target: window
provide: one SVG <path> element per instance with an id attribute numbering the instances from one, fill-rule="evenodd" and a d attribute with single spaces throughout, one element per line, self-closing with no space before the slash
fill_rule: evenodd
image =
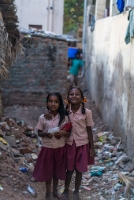
<path id="1" fill-rule="evenodd" d="M 37 30 L 42 29 L 42 25 L 29 25 L 29 28 L 36 28 Z"/>

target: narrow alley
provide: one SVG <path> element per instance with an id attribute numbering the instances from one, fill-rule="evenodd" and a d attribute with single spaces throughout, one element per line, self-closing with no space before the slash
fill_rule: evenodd
<path id="1" fill-rule="evenodd" d="M 134 2 L 130 0 L 36 0 L 0 0 L 0 200 L 66 200 L 134 200 L 134 79 Z M 95 165 L 89 165 L 90 158 Z"/>
<path id="2" fill-rule="evenodd" d="M 131 160 L 124 151 L 123 144 L 122 146 L 121 138 L 115 137 L 113 132 L 107 127 L 103 124 L 102 120 L 97 111 L 95 106 L 88 97 L 88 101 L 86 106 L 91 109 L 93 113 L 93 117 L 95 124 L 93 128 L 93 132 L 95 148 L 96 152 L 95 165 L 90 167 L 88 172 L 83 174 L 83 177 L 80 191 L 80 195 L 82 200 L 86 199 L 97 200 L 118 200 L 116 199 L 125 200 L 134 199 L 130 192 L 131 190 L 133 194 L 134 169 L 134 165 Z M 0 154 L 1 164 L 0 172 L 1 180 L 1 184 L 0 188 L 1 192 L 0 200 L 20 200 L 35 199 L 35 197 L 39 200 L 43 200 L 45 195 L 45 184 L 35 182 L 32 178 L 32 173 L 34 166 L 39 150 L 39 143 L 38 139 L 34 133 L 34 128 L 23 121 L 18 121 L 12 118 L 5 117 L 0 123 L 1 129 L 1 137 L 5 132 L 9 134 L 4 137 L 8 142 L 6 145 L 2 139 L 0 143 L 1 156 Z M 58 187 L 59 192 L 62 193 L 64 189 L 64 182 L 60 180 Z M 74 184 L 75 174 L 71 184 L 70 194 L 74 189 Z M 29 108 L 24 107 L 23 112 L 20 112 L 20 116 L 24 114 Z M 28 186 L 32 187 L 35 191 L 28 190 Z M 84 92 L 87 97 L 89 92 Z M 25 171 L 21 170 L 21 168 L 28 169 Z M 10 109 L 9 113 L 14 112 Z M 124 193 L 126 190 L 126 194 Z M 31 120 L 32 123 L 32 117 Z"/>

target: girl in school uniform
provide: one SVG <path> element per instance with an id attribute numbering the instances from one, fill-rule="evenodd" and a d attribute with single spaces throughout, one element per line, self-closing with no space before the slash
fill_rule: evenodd
<path id="1" fill-rule="evenodd" d="M 51 182 L 53 178 L 53 196 L 59 199 L 60 197 L 57 191 L 58 179 L 63 180 L 65 180 L 66 176 L 66 166 L 65 141 L 66 137 L 68 137 L 70 133 L 63 131 L 59 131 L 59 129 L 56 133 L 52 134 L 51 131 L 63 124 L 65 120 L 65 111 L 63 103 L 62 96 L 57 92 L 53 92 L 48 94 L 47 99 L 47 108 L 51 116 L 51 120 L 48 120 L 44 118 L 44 114 L 39 117 L 39 119 L 38 123 L 36 127 L 38 130 L 38 135 L 43 138 L 43 144 L 36 163 L 34 169 L 33 176 L 37 181 L 42 182 L 46 182 L 46 199 L 52 199 L 51 194 Z"/>
<path id="2" fill-rule="evenodd" d="M 65 184 L 65 188 L 62 199 L 69 200 L 69 187 L 74 170 L 76 171 L 75 188 L 73 195 L 73 199 L 76 200 L 80 200 L 79 194 L 79 190 L 82 178 L 82 174 L 83 172 L 87 172 L 87 168 L 89 164 L 94 164 L 94 159 L 95 153 L 93 140 L 92 129 L 91 127 L 93 126 L 92 113 L 91 111 L 84 107 L 84 97 L 82 92 L 80 88 L 79 88 L 75 86 L 71 88 L 70 89 L 68 93 L 68 103 L 66 109 L 67 115 L 69 116 L 70 120 L 72 123 L 72 129 L 70 137 L 69 136 L 66 140 L 67 162 L 67 171 Z"/>

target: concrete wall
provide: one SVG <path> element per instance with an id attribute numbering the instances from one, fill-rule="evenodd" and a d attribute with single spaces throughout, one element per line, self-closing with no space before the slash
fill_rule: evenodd
<path id="1" fill-rule="evenodd" d="M 61 41 L 53 39 L 45 38 L 33 37 L 28 41 L 25 37 L 22 42 L 26 48 L 25 55 L 18 58 L 16 64 L 10 68 L 10 78 L 2 82 L 1 86 L 2 88 L 2 98 L 4 106 L 11 106 L 16 104 L 29 106 L 33 105 L 40 106 L 44 106 L 44 101 L 49 91 L 60 91 L 64 98 L 66 98 L 66 93 L 68 83 L 67 82 L 67 57 L 68 43 L 65 41 Z"/>
<path id="2" fill-rule="evenodd" d="M 96 20 L 104 18 L 104 14 L 106 6 L 106 0 L 103 0 L 99 1 L 101 0 L 96 0 L 96 7 L 95 14 Z"/>
<path id="3" fill-rule="evenodd" d="M 130 44 L 126 45 L 124 41 L 125 36 L 128 23 L 127 16 L 128 18 L 128 12 L 114 17 L 110 17 L 97 21 L 95 26 L 95 30 L 92 34 L 89 27 L 87 37 L 88 41 L 87 48 L 87 56 L 86 77 L 87 85 L 89 89 L 91 96 L 92 100 L 95 101 L 97 107 L 100 112 L 105 123 L 107 125 L 114 131 L 114 133 L 122 137 L 123 142 L 129 154 L 134 158 L 134 93 L 134 38 Z"/>
<path id="4" fill-rule="evenodd" d="M 64 0 L 22 0 L 15 0 L 15 1 L 17 8 L 17 13 L 19 22 L 19 26 L 22 28 L 29 28 L 29 25 L 42 25 L 44 31 L 51 31 L 56 33 L 57 34 L 62 34 L 63 32 L 63 24 L 64 6 Z M 50 7 L 53 7 L 53 9 L 50 9 Z"/>

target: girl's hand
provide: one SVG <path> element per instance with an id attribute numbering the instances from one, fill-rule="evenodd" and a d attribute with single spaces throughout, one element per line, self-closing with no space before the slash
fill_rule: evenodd
<path id="1" fill-rule="evenodd" d="M 66 132 L 63 130 L 60 131 L 54 134 L 54 136 L 58 139 L 65 136 Z"/>
<path id="2" fill-rule="evenodd" d="M 46 137 L 50 139 L 54 136 L 50 133 L 45 133 L 45 137 Z"/>
<path id="3" fill-rule="evenodd" d="M 52 121 L 52 116 L 49 112 L 45 112 L 44 115 L 44 117 L 45 119 L 50 121 L 51 119 Z"/>
<path id="4" fill-rule="evenodd" d="M 92 148 L 90 150 L 90 156 L 94 158 L 95 156 L 95 150 L 96 149 Z"/>

